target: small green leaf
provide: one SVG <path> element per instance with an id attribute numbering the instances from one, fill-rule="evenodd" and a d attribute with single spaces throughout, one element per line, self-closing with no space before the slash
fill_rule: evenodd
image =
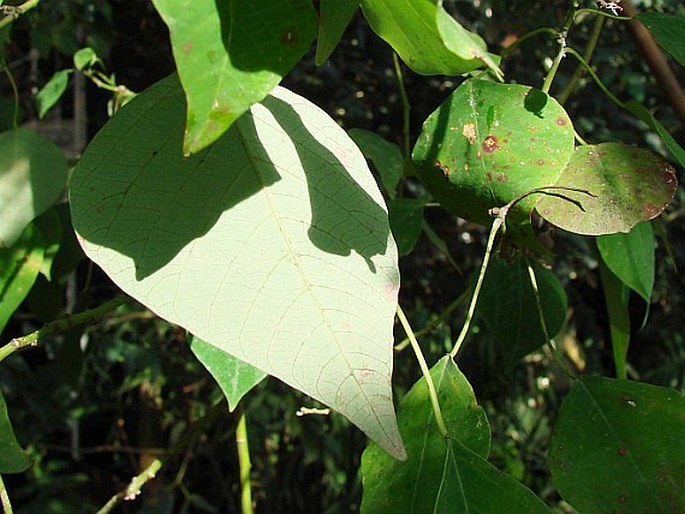
<path id="1" fill-rule="evenodd" d="M 386 140 L 377 133 L 361 129 L 352 129 L 347 132 L 359 147 L 366 158 L 373 163 L 373 165 L 378 172 L 381 184 L 389 197 L 394 197 L 397 186 L 403 174 L 403 170 L 404 162 L 401 151 L 397 145 Z"/>
<path id="2" fill-rule="evenodd" d="M 636 18 L 644 24 L 652 34 L 657 42 L 679 62 L 683 66 L 685 66 L 685 40 L 682 35 L 685 34 L 685 16 L 681 15 L 671 15 L 653 12 L 651 13 L 637 13 Z"/>
<path id="3" fill-rule="evenodd" d="M 63 235 L 64 228 L 57 206 L 54 206 L 47 211 L 36 218 L 33 223 L 36 229 L 40 234 L 42 238 L 44 249 L 43 261 L 40 273 L 48 280 L 52 280 L 51 273 L 52 264 L 55 257 L 59 251 Z"/>
<path id="4" fill-rule="evenodd" d="M 68 69 L 57 71 L 37 94 L 35 99 L 38 110 L 39 119 L 43 119 L 45 115 L 59 100 L 66 90 L 70 74 L 74 70 Z"/>
<path id="5" fill-rule="evenodd" d="M 323 64 L 332 53 L 338 44 L 346 28 L 352 19 L 359 6 L 359 0 L 321 0 L 318 28 L 318 35 L 315 62 L 319 66 Z"/>
<path id="6" fill-rule="evenodd" d="M 43 242 L 39 232 L 35 228 L 33 224 L 29 224 L 12 248 L 0 248 L 0 333 L 15 311 L 27 296 L 43 265 Z"/>
<path id="7" fill-rule="evenodd" d="M 627 358 L 630 340 L 629 290 L 627 286 L 616 277 L 607 267 L 604 261 L 600 259 L 599 266 L 603 294 L 608 316 L 612 350 L 617 378 L 623 379 L 627 378 Z"/>
<path id="8" fill-rule="evenodd" d="M 597 244 L 603 260 L 611 272 L 630 288 L 636 292 L 648 303 L 650 302 L 655 272 L 654 236 L 651 224 L 647 222 L 640 222 L 628 234 L 621 233 L 617 234 L 601 236 L 597 238 Z"/>
<path id="9" fill-rule="evenodd" d="M 193 336 L 190 343 L 191 350 L 216 381 L 227 399 L 230 412 L 234 411 L 242 397 L 263 380 L 268 375 L 251 365 L 244 362 L 219 348 Z"/>
<path id="10" fill-rule="evenodd" d="M 7 406 L 1 390 L 0 391 L 0 474 L 11 473 L 19 473 L 29 468 L 32 464 L 31 459 L 26 455 L 17 441 L 8 415 Z"/>
<path id="11" fill-rule="evenodd" d="M 677 143 L 673 137 L 657 119 L 644 107 L 638 103 L 631 100 L 626 103 L 626 108 L 632 112 L 636 116 L 644 122 L 657 133 L 666 147 L 683 168 L 685 168 L 685 150 Z"/>
<path id="12" fill-rule="evenodd" d="M 306 52 L 315 36 L 316 26 L 316 13 L 310 0 L 262 0 L 258 2 L 243 2 L 180 0 L 154 0 L 153 3 L 169 28 L 173 51 L 179 75 L 186 94 L 187 104 L 186 133 L 184 138 L 183 153 L 188 155 L 199 151 L 212 143 L 255 103 L 265 98 Z"/>
<path id="13" fill-rule="evenodd" d="M 392 335 L 399 283 L 396 245 L 392 239 L 384 200 L 360 150 L 333 119 L 302 97 L 279 87 L 238 121 L 214 145 L 186 159 L 181 156 L 184 118 L 183 91 L 173 75 L 138 96 L 107 123 L 86 149 L 71 178 L 70 191 L 73 224 L 87 255 L 107 272 L 118 286 L 162 317 L 337 410 L 400 459 L 405 452 L 396 427 L 391 387 Z"/>
<path id="14" fill-rule="evenodd" d="M 505 365 L 511 365 L 538 348 L 549 342 L 543 331 L 535 297 L 525 258 L 519 254 L 510 263 L 498 257 L 491 259 L 485 277 L 479 299 L 477 312 L 483 319 L 489 331 L 500 346 L 504 359 Z M 547 331 L 550 338 L 554 337 L 560 329 L 565 319 L 567 311 L 567 299 L 563 288 L 554 274 L 536 263 L 531 263 L 534 269 Z"/>
<path id="15" fill-rule="evenodd" d="M 655 218 L 667 207 L 677 188 L 676 172 L 668 162 L 650 151 L 616 143 L 604 143 L 597 145 L 586 145 L 577 148 L 570 162 L 558 180 L 557 186 L 575 186 L 584 192 L 560 191 L 558 195 L 542 195 L 536 208 L 542 217 L 551 223 L 567 231 L 587 235 L 601 235 L 630 231 L 637 223 Z"/>
<path id="16" fill-rule="evenodd" d="M 414 72 L 425 75 L 459 75 L 487 65 L 499 78 L 503 75 L 488 53 L 483 40 L 463 27 L 443 9 L 441 0 L 363 0 L 360 3 L 365 17 L 376 34 L 389 43 L 402 59 Z"/>
<path id="17" fill-rule="evenodd" d="M 447 210 L 473 222 L 490 225 L 489 209 L 500 207 L 536 188 L 554 185 L 573 153 L 574 135 L 571 121 L 561 106 L 552 98 L 539 91 L 526 86 L 501 84 L 480 80 L 467 80 L 426 120 L 413 152 L 413 159 L 417 164 L 420 177 L 432 193 Z M 507 228 L 518 232 L 520 226 L 528 226 L 530 211 L 534 208 L 535 198 L 529 197 L 517 203 L 507 219 Z M 530 98 L 537 99 L 531 105 Z"/>
<path id="18" fill-rule="evenodd" d="M 407 462 L 399 462 L 392 459 L 373 443 L 363 453 L 361 466 L 363 489 L 361 512 L 365 514 L 429 513 L 452 514 L 460 512 L 505 513 L 545 513 L 549 512 L 541 501 L 513 478 L 500 472 L 486 461 L 490 444 L 490 431 L 485 412 L 477 404 L 470 385 L 449 356 L 445 356 L 432 368 L 430 373 L 436 388 L 442 412 L 450 437 L 445 440 L 436 427 L 425 380 L 421 378 L 403 398 L 398 409 L 398 423 L 407 448 Z"/>
<path id="19" fill-rule="evenodd" d="M 49 141 L 36 133 L 25 129 L 19 129 L 0 134 L 0 249 L 12 246 L 30 221 L 56 203 L 64 191 L 67 177 L 67 164 L 59 148 Z"/>
<path id="20" fill-rule="evenodd" d="M 81 71 L 92 66 L 100 61 L 94 49 L 86 47 L 79 50 L 74 54 L 73 59 L 74 66 L 77 70 Z"/>
<path id="21" fill-rule="evenodd" d="M 614 512 L 647 512 L 655 514 L 685 512 L 685 490 L 683 483 L 685 460 L 685 398 L 675 390 L 632 381 L 603 378 L 586 378 L 575 383 L 562 405 L 550 446 L 550 466 L 554 482 L 564 499 L 580 512 L 587 514 Z"/>
<path id="22" fill-rule="evenodd" d="M 401 256 L 408 254 L 412 251 L 422 231 L 423 225 L 423 213 L 426 202 L 426 199 L 402 198 L 394 198 L 388 202 L 389 216 L 391 229 L 398 246 L 398 251 Z"/>

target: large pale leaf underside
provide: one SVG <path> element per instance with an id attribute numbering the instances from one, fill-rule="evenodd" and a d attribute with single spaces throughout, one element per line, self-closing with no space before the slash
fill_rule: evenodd
<path id="1" fill-rule="evenodd" d="M 392 329 L 399 282 L 396 246 L 390 234 L 385 204 L 358 148 L 332 119 L 305 99 L 278 87 L 261 104 L 257 104 L 212 146 L 188 158 L 181 158 L 184 114 L 183 92 L 174 76 L 159 83 L 127 105 L 95 138 L 75 171 L 71 185 L 73 222 L 86 253 L 123 289 L 159 315 L 341 412 L 390 453 L 403 458 L 404 450 L 396 425 L 391 393 Z"/>

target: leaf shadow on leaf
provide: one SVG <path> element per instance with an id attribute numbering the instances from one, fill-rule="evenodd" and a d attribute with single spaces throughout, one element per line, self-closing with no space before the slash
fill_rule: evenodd
<path id="1" fill-rule="evenodd" d="M 298 113 L 287 103 L 270 95 L 261 103 L 268 108 L 273 107 L 273 113 L 283 126 L 288 128 L 307 180 L 312 217 L 308 234 L 312 243 L 321 250 L 336 255 L 346 256 L 355 251 L 364 258 L 371 271 L 376 272 L 372 259 L 376 255 L 382 255 L 386 253 L 389 231 L 388 214 L 350 175 L 342 161 L 328 148 L 319 139 L 305 124 Z"/>

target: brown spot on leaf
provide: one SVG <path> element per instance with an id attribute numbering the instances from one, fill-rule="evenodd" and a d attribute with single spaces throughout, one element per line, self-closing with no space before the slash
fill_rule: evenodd
<path id="1" fill-rule="evenodd" d="M 470 144 L 474 144 L 477 138 L 476 135 L 475 124 L 470 122 L 464 124 L 462 134 L 466 137 Z"/>
<path id="2" fill-rule="evenodd" d="M 434 164 L 436 168 L 437 168 L 442 172 L 445 177 L 449 177 L 450 169 L 447 165 L 443 165 L 439 160 L 436 160 Z"/>
<path id="3" fill-rule="evenodd" d="M 628 451 L 625 447 L 621 446 L 618 450 L 618 454 L 621 456 L 626 456 L 628 452 Z"/>
<path id="4" fill-rule="evenodd" d="M 539 166 L 543 166 L 545 163 L 546 162 L 542 159 L 538 159 L 537 158 L 536 163 Z"/>
<path id="5" fill-rule="evenodd" d="M 192 41 L 188 41 L 183 44 L 181 49 L 183 54 L 187 55 L 191 53 L 193 49 L 193 43 Z"/>
<path id="6" fill-rule="evenodd" d="M 496 174 L 496 181 L 502 183 L 500 182 L 504 182 L 507 180 L 507 176 L 504 173 L 500 172 Z"/>
<path id="7" fill-rule="evenodd" d="M 556 119 L 556 123 L 558 126 L 562 126 L 562 127 L 567 125 L 567 119 L 562 116 L 560 116 Z"/>
<path id="8" fill-rule="evenodd" d="M 498 140 L 496 136 L 492 135 L 488 135 L 483 142 L 482 147 L 485 152 L 491 153 L 501 148 L 498 144 Z"/>
<path id="9" fill-rule="evenodd" d="M 661 211 L 657 206 L 652 203 L 648 202 L 644 204 L 643 203 L 642 210 L 643 214 L 649 219 L 650 219 L 657 216 Z"/>
<path id="10" fill-rule="evenodd" d="M 299 36 L 297 30 L 294 28 L 286 28 L 281 34 L 280 38 L 282 43 L 287 46 L 294 47 L 299 43 Z"/>

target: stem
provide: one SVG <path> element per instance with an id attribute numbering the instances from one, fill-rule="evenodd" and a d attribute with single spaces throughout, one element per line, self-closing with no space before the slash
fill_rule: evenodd
<path id="1" fill-rule="evenodd" d="M 14 99 L 13 125 L 13 129 L 17 129 L 18 125 L 19 111 L 19 103 L 20 99 L 18 90 L 13 76 L 11 72 L 4 59 L 2 59 L 2 66 L 3 70 L 7 76 L 13 91 Z"/>
<path id="2" fill-rule="evenodd" d="M 149 481 L 155 477 L 157 472 L 161 469 L 163 463 L 161 459 L 155 458 L 145 470 L 138 475 L 132 478 L 129 484 L 124 490 L 120 491 L 110 498 L 110 499 L 102 508 L 97 511 L 97 514 L 107 514 L 122 500 L 134 500 L 141 492 L 142 487 Z"/>
<path id="3" fill-rule="evenodd" d="M 484 258 L 482 263 L 477 281 L 462 329 L 450 353 L 451 358 L 455 358 L 465 339 L 473 319 L 477 302 L 483 282 L 496 236 L 500 229 L 504 224 L 506 215 L 512 204 L 508 205 L 497 210 L 496 216 L 492 224 L 486 247 Z"/>
<path id="4" fill-rule="evenodd" d="M 596 48 L 604 23 L 605 17 L 599 15 L 595 20 L 590 38 L 586 46 L 583 56 L 584 60 L 589 64 L 589 63 Z M 569 81 L 561 92 L 557 96 L 557 100 L 562 106 L 566 102 L 569 96 L 575 91 L 577 84 L 581 78 L 585 70 L 581 63 L 580 65 L 579 63 Z"/>
<path id="5" fill-rule="evenodd" d="M 31 9 L 35 7 L 39 4 L 41 0 L 29 0 L 18 6 L 12 6 L 10 11 L 9 11 L 3 7 L 3 11 L 9 13 L 4 16 L 0 21 L 0 29 L 1 29 L 10 24 L 18 17 L 24 14 Z M 11 7 L 7 6 L 8 9 L 10 8 Z"/>
<path id="6" fill-rule="evenodd" d="M 0 505 L 2 505 L 4 514 L 13 514 L 13 510 L 10 499 L 8 494 L 3 480 L 0 474 Z"/>
<path id="7" fill-rule="evenodd" d="M 559 356 L 553 343 L 553 340 L 550 336 L 547 328 L 539 292 L 539 288 L 534 269 L 528 261 L 527 263 L 527 267 L 531 284 L 533 288 L 538 315 L 545 340 L 549 343 L 555 361 L 560 368 L 569 378 L 574 379 L 577 377 L 570 371 Z"/>
<path id="8" fill-rule="evenodd" d="M 596 9 L 588 8 L 581 8 L 576 11 L 576 16 L 583 13 L 588 13 L 615 20 L 624 21 L 631 21 L 633 17 L 627 16 L 623 16 L 615 15 L 611 13 L 604 11 Z"/>
<path id="9" fill-rule="evenodd" d="M 394 69 L 397 79 L 399 92 L 402 104 L 403 124 L 402 130 L 403 142 L 403 151 L 405 162 L 409 160 L 411 155 L 410 142 L 410 105 L 405 87 L 400 63 L 396 52 L 392 52 Z"/>
<path id="10" fill-rule="evenodd" d="M 426 326 L 420 330 L 414 333 L 414 336 L 418 338 L 431 332 L 442 323 L 443 323 L 448 316 L 466 300 L 468 291 L 467 290 L 451 303 L 442 311 L 434 322 Z M 394 347 L 394 351 L 399 352 L 404 350 L 410 343 L 409 337 L 407 337 Z"/>
<path id="11" fill-rule="evenodd" d="M 567 45 L 566 40 L 570 28 L 574 21 L 576 12 L 578 7 L 575 1 L 568 13 L 563 27 L 557 35 L 559 43 L 559 50 L 545 79 L 541 89 L 544 93 L 548 94 L 559 67 L 561 61 L 565 55 Z"/>
<path id="12" fill-rule="evenodd" d="M 242 514 L 253 514 L 250 473 L 251 469 L 251 464 L 246 419 L 244 411 L 240 408 L 239 418 L 235 436 L 238 455 L 240 474 L 241 506 L 241 510 Z"/>
<path id="13" fill-rule="evenodd" d="M 503 61 L 513 50 L 514 50 L 521 44 L 534 37 L 540 34 L 549 34 L 555 36 L 557 33 L 555 29 L 548 27 L 541 27 L 525 34 L 519 38 L 510 45 L 502 50 L 501 55 Z"/>
<path id="14" fill-rule="evenodd" d="M 410 341 L 416 356 L 418 363 L 427 385 L 431 402 L 433 412 L 435 416 L 437 427 L 443 437 L 448 439 L 449 433 L 446 427 L 439 403 L 436 390 L 425 359 L 419 344 L 403 311 L 398 304 L 397 315 Z"/>
<path id="15" fill-rule="evenodd" d="M 574 57 L 584 66 L 588 73 L 593 79 L 597 85 L 608 98 L 614 103 L 618 106 L 624 109 L 628 110 L 625 103 L 620 100 L 614 95 L 609 90 L 601 81 L 596 73 L 586 61 L 578 52 L 571 48 L 567 48 L 566 53 Z"/>
<path id="16" fill-rule="evenodd" d="M 53 321 L 32 333 L 21 337 L 15 338 L 0 348 L 0 362 L 13 353 L 27 347 L 37 346 L 42 340 L 48 337 L 87 323 L 94 319 L 103 315 L 128 302 L 130 298 L 120 295 L 97 307 Z"/>

